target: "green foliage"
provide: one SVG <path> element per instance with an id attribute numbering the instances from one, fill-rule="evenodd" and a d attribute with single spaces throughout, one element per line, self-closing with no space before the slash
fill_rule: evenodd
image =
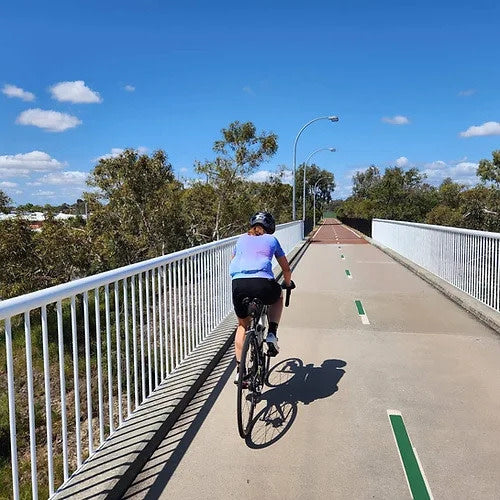
<path id="1" fill-rule="evenodd" d="M 215 152 L 223 155 L 231 160 L 236 171 L 240 174 L 248 174 L 265 160 L 275 154 L 278 148 L 277 138 L 277 134 L 263 132 L 257 136 L 255 125 L 251 122 L 240 123 L 239 120 L 231 123 L 227 129 L 222 129 L 222 139 L 215 141 L 213 148 Z"/>
<path id="2" fill-rule="evenodd" d="M 354 173 L 353 179 L 352 195 L 356 198 L 363 198 L 368 196 L 370 192 L 373 188 L 380 180 L 380 174 L 379 170 L 375 165 L 371 165 L 366 171 Z"/>
<path id="3" fill-rule="evenodd" d="M 353 195 L 346 200 L 338 210 L 340 216 L 367 218 L 380 218 L 424 222 L 431 224 L 466 228 L 487 231 L 500 232 L 500 151 L 493 151 L 493 161 L 481 160 L 477 173 L 483 183 L 469 189 L 449 178 L 445 179 L 437 189 L 424 182 L 425 178 L 415 167 L 406 171 L 398 167 L 388 168 L 381 177 L 377 168 L 373 165 L 364 172 L 356 174 L 353 178 Z"/>
<path id="4" fill-rule="evenodd" d="M 69 281 L 87 275 L 91 267 L 91 243 L 85 230 L 81 228 L 75 228 L 65 222 L 49 219 L 45 223 L 41 232 L 35 232 L 30 229 L 28 222 L 20 218 L 0 222 L 0 230 L 2 237 L 0 241 L 0 266 L 2 270 L 2 279 L 0 283 L 0 298 L 4 299 Z"/>
<path id="5" fill-rule="evenodd" d="M 85 194 L 92 215 L 89 220 L 88 225 L 98 269 L 103 269 L 121 266 L 184 248 L 187 242 L 182 211 L 182 184 L 175 179 L 172 167 L 163 151 L 156 151 L 152 156 L 140 155 L 135 151 L 130 149 L 113 158 L 101 159 L 90 175 L 88 183 L 98 191 Z"/>
<path id="6" fill-rule="evenodd" d="M 13 202 L 12 201 L 7 194 L 0 190 L 0 213 L 8 213 L 9 209 L 9 205 Z"/>
<path id="7" fill-rule="evenodd" d="M 262 192 L 258 184 L 247 181 L 244 177 L 250 173 L 264 161 L 276 153 L 278 145 L 276 134 L 263 132 L 258 135 L 255 126 L 252 122 L 242 123 L 235 121 L 226 129 L 222 129 L 222 139 L 215 141 L 213 150 L 221 155 L 212 160 L 196 163 L 195 171 L 203 176 L 203 181 L 195 181 L 183 194 L 183 212 L 187 220 L 188 234 L 192 245 L 220 239 L 241 232 L 247 227 L 249 218 L 254 211 L 261 210 L 268 201 L 264 196 L 272 193 L 282 199 L 283 186 L 280 181 L 272 181 L 268 192 Z"/>
<path id="8" fill-rule="evenodd" d="M 460 211 L 445 205 L 440 204 L 434 207 L 426 216 L 426 223 L 431 224 L 444 226 L 457 227 L 461 227 L 463 218 Z"/>
<path id="9" fill-rule="evenodd" d="M 205 174 L 207 179 L 206 183 L 197 181 L 184 193 L 183 200 L 184 214 L 187 219 L 188 229 L 191 239 L 190 243 L 193 245 L 221 239 L 238 233 L 248 219 L 248 213 L 251 209 L 251 199 L 248 188 L 248 182 L 238 176 L 232 163 L 228 160 L 219 158 L 215 160 L 197 164 L 196 169 L 198 173 Z"/>
<path id="10" fill-rule="evenodd" d="M 54 214 L 62 212 L 63 213 L 79 215 L 85 215 L 85 204 L 84 200 L 78 199 L 75 204 L 70 204 L 64 203 L 60 205 L 52 205 L 48 204 L 42 205 L 37 205 L 32 203 L 28 203 L 19 205 L 15 208 L 16 212 L 19 214 L 34 212 L 40 212 Z"/>
<path id="11" fill-rule="evenodd" d="M 35 233 L 30 228 L 27 221 L 20 219 L 11 219 L 0 222 L 0 269 L 2 269 L 2 277 L 0 281 L 0 299 L 4 299 L 29 292 L 37 289 L 40 263 L 36 255 Z"/>
<path id="12" fill-rule="evenodd" d="M 437 204 L 438 200 L 436 189 L 424 182 L 425 176 L 414 167 L 406 171 L 399 167 L 388 168 L 381 177 L 376 166 L 372 166 L 364 173 L 358 173 L 353 178 L 356 194 L 349 198 L 341 208 L 341 214 L 350 217 L 372 218 L 376 217 L 395 220 L 402 220 L 424 222 L 426 214 Z"/>
<path id="13" fill-rule="evenodd" d="M 484 159 L 481 160 L 478 165 L 477 174 L 484 183 L 491 182 L 496 188 L 500 188 L 500 150 L 497 150 L 492 153 L 493 160 L 491 161 Z"/>
<path id="14" fill-rule="evenodd" d="M 462 194 L 461 207 L 460 207 L 463 214 L 463 227 L 479 230 L 496 232 L 500 232 L 500 190 L 494 187 L 489 188 L 485 186 L 479 185 L 466 191 Z"/>

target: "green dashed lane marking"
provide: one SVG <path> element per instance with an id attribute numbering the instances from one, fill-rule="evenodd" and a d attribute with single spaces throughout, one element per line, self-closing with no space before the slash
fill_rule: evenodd
<path id="1" fill-rule="evenodd" d="M 400 457 L 413 500 L 433 500 L 433 497 L 415 448 L 413 446 L 407 433 L 401 413 L 395 410 L 387 410 L 388 415 L 393 432 Z"/>
<path id="2" fill-rule="evenodd" d="M 362 304 L 360 300 L 355 300 L 355 303 L 358 313 L 363 324 L 367 325 L 370 324 L 370 323 L 367 316 Z"/>

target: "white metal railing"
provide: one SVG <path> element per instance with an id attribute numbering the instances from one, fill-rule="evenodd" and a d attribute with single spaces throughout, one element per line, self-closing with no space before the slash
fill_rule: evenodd
<path id="1" fill-rule="evenodd" d="M 185 359 L 232 310 L 231 285 L 228 268 L 237 236 L 174 253 L 0 302 L 0 322 L 4 323 L 6 372 L 0 372 L 0 390 L 7 390 L 8 398 L 13 497 L 51 497 L 82 464 Z M 287 255 L 302 239 L 303 222 L 297 221 L 277 226 L 276 235 Z M 18 449 L 25 459 L 20 469 Z"/>
<path id="2" fill-rule="evenodd" d="M 436 275 L 495 310 L 500 312 L 500 233 L 496 233 L 440 226 L 387 220 L 373 219 L 372 226 L 372 236 L 374 240 L 391 249 Z"/>

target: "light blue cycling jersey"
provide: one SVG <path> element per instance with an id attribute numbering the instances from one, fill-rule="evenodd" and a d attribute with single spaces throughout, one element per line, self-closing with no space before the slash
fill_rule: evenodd
<path id="1" fill-rule="evenodd" d="M 279 242 L 273 235 L 265 234 L 256 236 L 245 234 L 238 239 L 233 253 L 234 257 L 231 262 L 229 271 L 232 279 L 243 278 L 263 278 L 274 279 L 274 275 L 272 269 L 272 259 L 274 255 L 277 258 L 284 256 L 285 254 Z"/>

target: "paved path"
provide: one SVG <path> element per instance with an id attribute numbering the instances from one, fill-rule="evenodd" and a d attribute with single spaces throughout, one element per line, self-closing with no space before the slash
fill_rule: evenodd
<path id="1" fill-rule="evenodd" d="M 319 228 L 314 235 L 312 239 L 312 243 L 317 244 L 317 243 L 328 244 L 367 244 L 367 241 L 360 236 L 354 231 L 344 225 L 337 219 L 329 218 L 331 219 L 325 219 L 323 224 Z"/>
<path id="2" fill-rule="evenodd" d="M 226 356 L 136 480 L 125 498 L 243 499 L 411 499 L 387 410 L 400 411 L 435 499 L 498 499 L 500 490 L 500 449 L 500 338 L 429 285 L 371 245 L 324 244 L 310 246 L 292 276 L 297 284 L 290 308 L 285 311 L 279 330 L 281 351 L 271 375 L 271 386 L 265 394 L 259 410 L 266 418 L 257 422 L 247 443 L 238 436 L 235 414 L 236 396 L 231 352 Z M 361 301 L 364 319 L 355 301 Z"/>

